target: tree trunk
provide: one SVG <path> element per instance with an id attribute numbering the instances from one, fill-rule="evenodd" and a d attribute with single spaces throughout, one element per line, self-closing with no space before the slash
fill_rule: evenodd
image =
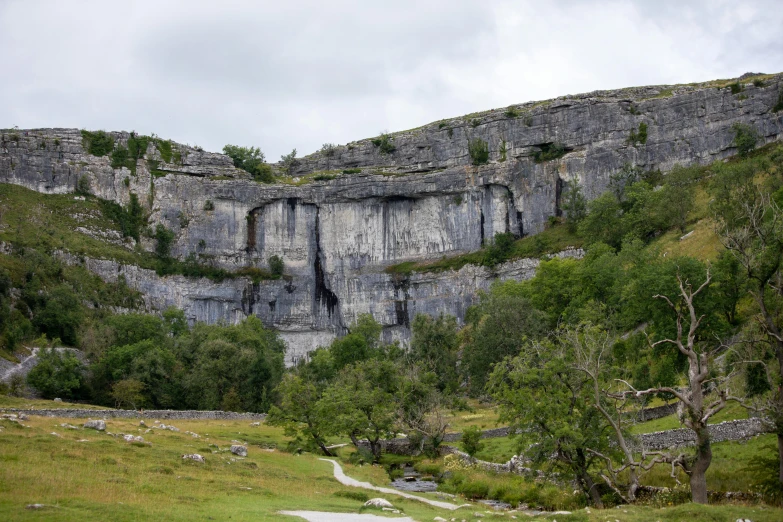
<path id="1" fill-rule="evenodd" d="M 690 483 L 692 498 L 692 502 L 697 503 L 704 504 L 708 503 L 706 476 L 706 472 L 710 465 L 712 457 L 711 446 L 706 425 L 702 425 L 696 433 L 697 437 L 696 459 L 690 469 Z"/>
<path id="2" fill-rule="evenodd" d="M 587 472 L 583 471 L 580 474 L 580 481 L 582 484 L 583 489 L 588 495 L 591 500 L 592 504 L 599 509 L 604 509 L 604 506 L 596 484 L 593 481 Z"/>
<path id="3" fill-rule="evenodd" d="M 335 457 L 335 455 L 327 448 L 323 442 L 319 441 L 317 441 L 317 443 L 320 449 L 321 449 L 325 456 L 331 457 Z"/>

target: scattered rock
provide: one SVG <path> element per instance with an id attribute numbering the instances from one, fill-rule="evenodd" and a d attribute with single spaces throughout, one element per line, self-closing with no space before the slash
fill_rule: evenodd
<path id="1" fill-rule="evenodd" d="M 242 445 L 232 445 L 230 448 L 231 453 L 241 457 L 246 457 L 247 455 L 247 447 Z"/>
<path id="2" fill-rule="evenodd" d="M 364 505 L 365 507 L 388 508 L 393 508 L 393 506 L 390 502 L 385 499 L 381 498 L 374 498 L 365 502 Z"/>
<path id="3" fill-rule="evenodd" d="M 136 436 L 128 434 L 127 434 L 123 436 L 124 440 L 128 442 L 144 442 L 144 439 L 140 436 Z"/>
<path id="4" fill-rule="evenodd" d="M 30 504 L 26 506 L 26 509 L 42 509 L 46 507 L 44 504 L 40 504 L 36 503 L 37 504 Z"/>
<path id="5" fill-rule="evenodd" d="M 182 456 L 183 459 L 188 460 L 192 460 L 201 463 L 205 463 L 205 460 L 203 456 L 199 454 L 187 454 Z"/>
<path id="6" fill-rule="evenodd" d="M 447 520 L 441 517 L 434 517 L 433 521 L 436 522 L 447 522 Z"/>
<path id="7" fill-rule="evenodd" d="M 18 419 L 21 420 L 28 420 L 28 416 L 26 414 L 22 413 L 18 414 Z"/>
<path id="8" fill-rule="evenodd" d="M 142 427 L 146 427 L 146 422 L 145 424 L 144 420 L 142 420 L 139 422 L 139 426 Z"/>
<path id="9" fill-rule="evenodd" d="M 251 427 L 256 427 L 260 426 L 260 422 L 255 422 L 250 424 Z"/>
<path id="10" fill-rule="evenodd" d="M 106 431 L 106 425 L 105 421 L 101 420 L 89 420 L 82 426 L 85 428 L 94 429 L 100 431 Z"/>
<path id="11" fill-rule="evenodd" d="M 62 402 L 62 399 L 60 398 L 54 398 L 53 401 L 56 402 Z"/>
<path id="12" fill-rule="evenodd" d="M 161 424 L 153 426 L 154 429 L 160 429 L 167 430 L 175 432 L 179 432 L 180 430 L 174 426 L 172 425 L 168 425 L 161 423 Z"/>
<path id="13" fill-rule="evenodd" d="M 61 437 L 61 435 L 55 432 L 53 432 L 50 434 L 57 437 Z"/>
<path id="14" fill-rule="evenodd" d="M 737 519 L 737 521 L 735 522 L 753 522 L 749 519 Z"/>
<path id="15" fill-rule="evenodd" d="M 63 423 L 59 425 L 67 429 L 72 429 L 76 430 L 80 429 L 76 426 L 68 423 Z"/>

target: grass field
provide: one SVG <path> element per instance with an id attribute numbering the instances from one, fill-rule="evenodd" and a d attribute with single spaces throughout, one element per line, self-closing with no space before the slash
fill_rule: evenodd
<path id="1" fill-rule="evenodd" d="M 150 433 L 135 420 L 107 420 L 107 432 L 140 435 L 151 445 L 126 442 L 120 437 L 85 429 L 72 430 L 60 425 L 66 423 L 81 426 L 83 420 L 31 417 L 20 425 L 6 420 L 0 422 L 0 520 L 238 520 L 295 520 L 276 513 L 281 510 L 310 510 L 360 513 L 363 497 L 385 496 L 414 520 L 431 520 L 436 516 L 461 520 L 479 520 L 472 514 L 486 511 L 482 505 L 450 512 L 413 501 L 342 486 L 332 476 L 331 466 L 312 454 L 295 455 L 268 448 L 285 446 L 287 440 L 280 429 L 263 425 L 252 427 L 249 421 L 174 421 L 180 432 L 154 430 Z M 757 520 L 783 520 L 783 511 L 761 506 L 728 505 L 701 507 L 686 505 L 663 509 L 642 506 L 602 511 L 580 509 L 569 516 L 538 517 L 542 519 L 599 521 L 610 520 L 735 520 L 741 516 Z M 754 453 L 770 443 L 763 436 L 745 445 L 730 443 L 716 445 L 715 473 L 729 474 Z M 344 470 L 349 476 L 379 485 L 388 485 L 387 474 L 381 466 L 352 466 L 345 461 L 352 450 L 346 448 L 342 453 Z M 2 407 L 34 406 L 47 408 L 55 403 L 3 397 Z M 241 460 L 227 451 L 233 440 L 249 443 L 249 456 Z M 206 465 L 182 460 L 181 454 L 200 453 L 206 457 Z M 25 509 L 28 504 L 45 504 L 42 510 Z M 748 478 L 736 473 L 732 481 L 738 483 Z M 510 519 L 510 515 L 484 515 Z M 198 438 L 184 432 L 197 432 Z M 502 475 L 493 480 L 506 480 Z"/>

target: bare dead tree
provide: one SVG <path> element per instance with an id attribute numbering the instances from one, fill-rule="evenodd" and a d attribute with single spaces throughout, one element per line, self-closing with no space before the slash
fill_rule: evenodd
<path id="1" fill-rule="evenodd" d="M 664 300 L 676 316 L 676 337 L 650 342 L 651 347 L 662 345 L 672 345 L 686 357 L 688 362 L 688 390 L 682 390 L 667 386 L 656 387 L 645 390 L 636 390 L 626 382 L 633 396 L 640 397 L 664 392 L 672 394 L 680 403 L 684 425 L 693 431 L 696 437 L 696 451 L 694 456 L 664 457 L 664 460 L 682 468 L 689 477 L 692 499 L 696 503 L 707 503 L 706 472 L 711 463 L 712 454 L 708 424 L 708 420 L 724 408 L 729 400 L 740 400 L 728 393 L 727 389 L 718 389 L 716 398 L 708 403 L 706 398 L 707 386 L 711 382 L 709 369 L 710 363 L 715 351 L 706 349 L 697 345 L 697 332 L 705 316 L 698 314 L 694 301 L 696 297 L 707 289 L 713 279 L 708 268 L 704 282 L 695 290 L 689 281 L 683 279 L 681 273 L 677 273 L 679 296 L 674 300 L 661 294 L 653 297 Z"/>

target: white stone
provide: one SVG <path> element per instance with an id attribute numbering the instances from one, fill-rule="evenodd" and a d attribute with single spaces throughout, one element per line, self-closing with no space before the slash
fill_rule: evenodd
<path id="1" fill-rule="evenodd" d="M 393 506 L 388 500 L 381 498 L 373 498 L 364 503 L 365 507 L 388 508 L 393 508 Z"/>
<path id="2" fill-rule="evenodd" d="M 247 456 L 247 447 L 242 445 L 232 445 L 230 448 L 231 453 L 232 453 L 238 456 L 245 457 Z"/>
<path id="3" fill-rule="evenodd" d="M 82 426 L 85 428 L 94 429 L 100 431 L 106 431 L 106 425 L 105 421 L 101 420 L 89 420 Z"/>

